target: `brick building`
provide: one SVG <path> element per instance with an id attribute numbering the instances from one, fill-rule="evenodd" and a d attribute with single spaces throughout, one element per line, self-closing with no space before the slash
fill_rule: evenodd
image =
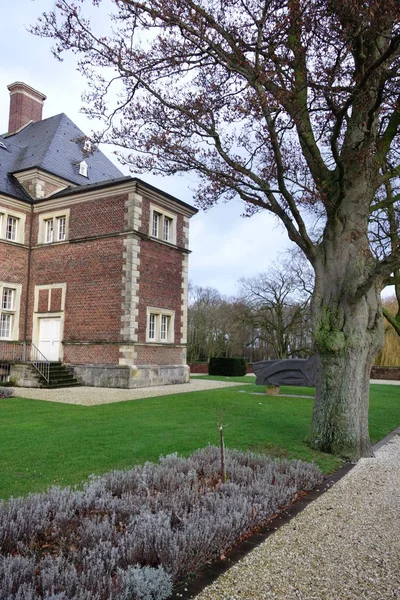
<path id="1" fill-rule="evenodd" d="M 134 177 L 125 177 L 63 113 L 42 121 L 42 109 L 45 96 L 23 83 L 17 82 L 8 86 L 10 93 L 9 131 L 0 137 L 0 361 L 11 360 L 10 353 L 20 361 L 28 358 L 27 353 L 66 364 L 84 384 L 128 388 L 188 381 L 186 359 L 187 289 L 189 219 L 197 212 L 193 207 Z"/>

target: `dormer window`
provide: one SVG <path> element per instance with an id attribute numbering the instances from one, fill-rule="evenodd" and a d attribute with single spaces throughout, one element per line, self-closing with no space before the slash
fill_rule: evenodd
<path id="1" fill-rule="evenodd" d="M 79 164 L 79 174 L 85 177 L 88 177 L 88 173 L 87 175 L 88 170 L 88 166 L 86 162 L 87 161 L 81 161 Z"/>
<path id="2" fill-rule="evenodd" d="M 92 148 L 92 144 L 90 140 L 89 139 L 85 139 L 83 145 L 83 150 L 86 152 L 91 152 Z"/>

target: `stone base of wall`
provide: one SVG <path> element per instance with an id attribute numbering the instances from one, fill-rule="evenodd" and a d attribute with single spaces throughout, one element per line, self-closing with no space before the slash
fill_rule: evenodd
<path id="1" fill-rule="evenodd" d="M 132 366 L 92 365 L 67 365 L 69 369 L 73 370 L 74 375 L 82 385 L 94 387 L 99 387 L 122 388 L 128 389 L 166 385 L 185 383 L 189 382 L 189 367 L 186 365 L 146 365 Z"/>
<path id="2" fill-rule="evenodd" d="M 41 386 L 40 376 L 31 365 L 23 363 L 15 363 L 10 365 L 10 384 L 17 387 L 23 387 L 40 388 Z"/>

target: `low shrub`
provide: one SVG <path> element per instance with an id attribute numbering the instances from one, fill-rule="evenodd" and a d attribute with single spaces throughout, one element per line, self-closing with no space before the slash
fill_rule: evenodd
<path id="1" fill-rule="evenodd" d="M 9 398 L 14 396 L 14 391 L 11 389 L 7 387 L 0 386 L 0 399 L 4 399 Z"/>
<path id="2" fill-rule="evenodd" d="M 115 471 L 99 477 L 91 477 L 80 491 L 53 487 L 48 492 L 0 502 L 0 598 L 11 600 L 94 600 L 164 600 L 172 594 L 172 585 L 185 580 L 208 562 L 216 559 L 241 539 L 243 535 L 261 526 L 284 506 L 292 502 L 300 490 L 310 490 L 321 481 L 321 474 L 317 467 L 300 461 L 280 461 L 250 453 L 226 450 L 227 484 L 219 480 L 219 448 L 209 447 L 197 451 L 188 458 L 172 455 L 161 458 L 159 464 L 147 463 L 127 471 Z"/>
<path id="3" fill-rule="evenodd" d="M 223 357 L 211 357 L 209 363 L 208 375 L 233 376 L 242 376 L 246 375 L 246 363 L 245 359 L 241 358 Z"/>

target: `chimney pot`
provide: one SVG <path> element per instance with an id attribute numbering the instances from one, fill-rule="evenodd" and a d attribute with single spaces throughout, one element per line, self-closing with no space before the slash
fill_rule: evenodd
<path id="1" fill-rule="evenodd" d="M 43 103 L 46 98 L 46 96 L 23 82 L 15 82 L 7 86 L 10 93 L 10 102 L 9 121 L 8 134 L 12 134 L 17 132 L 31 121 L 36 122 L 42 120 Z"/>

